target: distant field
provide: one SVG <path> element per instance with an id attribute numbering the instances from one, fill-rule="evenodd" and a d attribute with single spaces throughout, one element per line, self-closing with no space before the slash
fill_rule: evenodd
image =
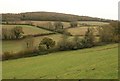
<path id="1" fill-rule="evenodd" d="M 84 36 L 86 32 L 88 29 L 88 28 L 92 28 L 92 29 L 94 33 L 94 35 L 99 35 L 97 28 L 99 28 L 94 26 L 90 27 L 85 26 L 83 27 L 76 27 L 67 29 L 67 31 L 71 33 L 73 35 L 79 35 Z"/>
<path id="2" fill-rule="evenodd" d="M 36 26 L 49 27 L 50 25 L 50 28 L 52 23 L 52 25 L 57 21 L 18 21 L 14 22 L 10 22 L 12 25 L 12 23 L 15 24 L 13 23 L 20 24 L 30 24 L 30 23 Z M 110 24 L 106 22 L 90 21 L 78 21 L 79 26 L 81 24 L 93 25 L 102 26 L 100 25 Z M 70 27 L 70 22 L 62 22 L 64 26 L 64 28 L 66 28 Z"/>
<path id="3" fill-rule="evenodd" d="M 26 48 L 26 44 L 25 39 L 21 40 L 13 40 L 3 41 L 2 44 L 3 52 L 7 51 L 14 52 L 18 52 L 25 49 Z M 45 37 L 47 37 L 51 38 L 57 42 L 60 40 L 62 35 L 60 34 L 54 34 L 56 35 L 42 36 L 38 37 L 34 37 L 34 46 L 37 47 L 35 46 L 39 45 L 40 41 Z"/>
<path id="4" fill-rule="evenodd" d="M 2 25 L 3 28 L 11 29 L 12 28 L 18 26 L 22 27 L 24 32 L 24 35 L 29 35 L 42 34 L 50 33 L 52 32 L 42 29 L 32 26 L 26 25 Z"/>
<path id="5" fill-rule="evenodd" d="M 13 60 L 5 61 L 1 64 L 3 64 L 3 68 L 2 72 L 3 76 L 3 79 L 14 79 L 12 78 L 19 79 L 72 79 L 94 79 L 117 79 L 118 77 L 118 44 L 109 44 L 111 45 L 100 46 L 87 49 L 83 49 L 74 51 L 68 51 L 53 53 L 51 53 L 48 55 L 39 56 L 26 58 L 17 59 Z"/>
<path id="6" fill-rule="evenodd" d="M 55 22 L 56 21 L 31 21 L 32 23 L 33 24 L 37 26 L 48 27 L 49 27 L 51 22 L 52 26 Z M 92 25 L 102 26 L 100 25 L 110 24 L 105 22 L 91 21 L 78 21 L 78 26 L 81 24 L 85 24 L 93 26 Z M 65 28 L 71 27 L 70 26 L 70 22 L 62 22 L 64 27 Z"/>
<path id="7" fill-rule="evenodd" d="M 56 21 L 31 21 L 33 25 L 35 25 L 35 26 L 41 26 L 41 27 L 49 28 L 50 27 L 51 29 L 54 29 L 54 24 Z M 70 23 L 69 22 L 62 22 L 63 23 L 64 28 L 70 27 Z M 52 27 L 52 28 L 51 27 Z"/>
<path id="8" fill-rule="evenodd" d="M 80 21 L 77 23 L 81 24 L 86 23 L 84 24 L 93 25 L 99 25 L 97 26 L 109 24 L 110 23 L 104 22 L 92 21 Z"/>

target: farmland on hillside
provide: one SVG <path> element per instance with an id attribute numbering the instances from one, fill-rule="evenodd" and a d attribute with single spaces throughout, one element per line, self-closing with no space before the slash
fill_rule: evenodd
<path id="1" fill-rule="evenodd" d="M 32 24 L 36 26 L 46 27 L 50 27 L 54 26 L 54 23 L 57 21 L 31 21 Z M 107 24 L 110 24 L 106 22 L 92 21 L 79 21 L 77 22 L 79 27 L 80 25 L 81 27 L 81 23 L 82 24 L 94 26 L 95 24 L 95 26 L 99 26 Z M 64 27 L 65 28 L 71 27 L 70 26 L 70 22 L 62 22 Z M 51 25 L 52 25 L 53 26 L 51 26 Z M 83 25 L 83 26 L 84 26 L 85 25 Z M 54 29 L 55 28 L 53 28 L 53 29 Z M 51 28 L 51 29 L 52 29 L 52 28 Z"/>
<path id="2" fill-rule="evenodd" d="M 3 51 L 4 52 L 8 51 L 13 52 L 18 52 L 24 50 L 26 48 L 26 44 L 25 39 L 21 40 L 15 40 L 9 41 L 11 40 L 3 41 L 2 43 L 3 47 L 2 45 Z M 56 34 L 54 35 L 42 36 L 38 37 L 34 37 L 34 46 L 37 47 L 42 39 L 45 37 L 47 37 L 51 38 L 57 42 L 60 40 L 62 35 L 60 34 Z"/>
<path id="3" fill-rule="evenodd" d="M 22 27 L 23 29 L 24 35 L 29 35 L 42 34 L 50 33 L 52 32 L 42 29 L 32 26 L 26 25 L 2 25 L 2 28 L 5 28 L 10 29 L 14 27 Z"/>
<path id="4" fill-rule="evenodd" d="M 110 23 L 104 22 L 92 21 L 80 21 L 77 23 L 81 24 L 94 25 L 98 25 L 99 26 L 108 24 Z"/>
<path id="5" fill-rule="evenodd" d="M 120 27 L 118 24 L 119 22 L 115 20 L 111 20 L 92 17 L 86 16 L 81 16 L 69 14 L 60 13 L 52 12 L 25 12 L 27 13 L 6 14 L 2 14 L 2 28 L 1 26 L 2 32 L 1 38 L 2 40 L 2 54 L 0 54 L 2 57 L 2 78 L 5 79 L 60 79 L 118 79 L 118 44 L 120 41 L 119 37 L 120 35 Z"/>
<path id="6" fill-rule="evenodd" d="M 49 27 L 52 27 L 53 26 L 55 22 L 58 22 L 56 21 L 9 21 L 10 24 L 32 24 L 36 26 L 47 27 L 45 28 Z M 94 21 L 79 21 L 77 22 L 79 27 L 80 26 L 82 25 L 82 26 L 86 25 L 95 26 L 99 26 L 109 24 L 108 22 L 104 22 Z M 63 24 L 64 28 L 66 28 L 70 27 L 70 22 L 65 22 L 61 21 Z"/>
<path id="7" fill-rule="evenodd" d="M 22 25 L 2 25 L 3 28 L 7 28 L 8 29 L 18 26 L 22 27 L 24 32 L 24 35 L 31 35 L 40 34 L 53 33 L 50 31 L 39 28 L 35 27 L 38 26 L 40 26 L 44 28 L 45 27 L 49 27 L 50 22 L 51 23 L 54 24 L 55 21 L 23 21 L 25 22 L 21 21 L 21 23 L 25 23 L 30 22 L 34 25 L 36 26 Z M 18 52 L 26 48 L 26 43 L 24 39 L 22 40 L 7 40 L 3 41 L 3 45 L 2 49 L 3 47 L 3 52 L 9 51 L 12 52 Z M 70 27 L 70 22 L 62 22 L 64 26 L 64 28 L 65 28 L 69 28 L 67 29 L 65 29 L 73 35 L 80 35 L 80 39 L 81 38 L 85 35 L 85 31 L 86 32 L 88 27 L 86 26 L 82 27 L 78 27 L 70 28 L 67 27 Z M 39 45 L 40 41 L 45 37 L 47 37 L 51 38 L 56 41 L 56 44 L 59 40 L 60 41 L 62 35 L 60 34 L 54 34 L 56 35 L 52 35 L 44 36 L 34 37 L 34 45 L 35 47 Z M 82 22 L 84 21 L 78 23 L 87 23 L 91 25 L 93 24 L 96 25 L 107 24 L 103 22 L 87 21 Z M 94 34 L 97 35 L 98 35 L 97 28 L 96 26 L 90 26 L 90 28 L 94 28 Z M 100 41 L 98 40 L 100 39 L 96 38 L 97 41 Z M 74 37 L 69 37 L 72 38 Z M 51 27 L 53 27 L 52 25 Z M 16 46 L 17 44 L 17 48 Z M 20 21 L 19 22 L 20 24 Z"/>
<path id="8" fill-rule="evenodd" d="M 67 29 L 67 31 L 71 33 L 73 35 L 77 35 L 84 36 L 86 32 L 88 29 L 88 28 L 92 28 L 92 29 L 94 33 L 94 35 L 99 35 L 98 31 L 98 27 L 93 27 L 95 26 L 89 27 L 85 26 L 87 27 L 76 27 Z"/>
<path id="9" fill-rule="evenodd" d="M 77 79 L 102 79 L 117 79 L 118 77 L 118 45 L 116 44 L 109 44 L 111 45 L 100 46 L 92 48 L 80 50 L 74 51 L 69 51 L 54 53 L 50 53 L 49 55 L 37 56 L 38 57 L 23 58 L 14 60 L 4 61 L 3 64 L 3 79 L 14 79 L 12 78 L 19 79 L 72 79 L 70 78 Z"/>
<path id="10" fill-rule="evenodd" d="M 50 29 L 54 29 L 54 23 L 58 22 L 56 21 L 31 21 L 31 22 L 33 25 L 42 27 Z M 70 27 L 70 23 L 68 22 L 62 22 L 64 27 L 65 28 L 66 28 Z"/>

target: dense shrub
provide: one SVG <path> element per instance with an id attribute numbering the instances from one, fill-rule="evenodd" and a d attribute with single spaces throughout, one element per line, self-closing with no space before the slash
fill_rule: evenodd
<path id="1" fill-rule="evenodd" d="M 75 22 L 70 22 L 70 26 L 73 27 L 77 27 L 78 25 L 78 23 L 74 21 Z"/>
<path id="2" fill-rule="evenodd" d="M 2 60 L 7 60 L 12 58 L 13 56 L 11 52 L 4 52 L 2 55 Z"/>
<path id="3" fill-rule="evenodd" d="M 94 37 L 92 29 L 88 28 L 88 29 L 83 39 L 80 39 L 79 36 L 76 36 L 72 39 L 74 40 L 70 40 L 65 36 L 64 35 L 62 39 L 58 44 L 58 48 L 61 52 L 62 49 L 62 51 L 67 50 L 73 50 L 85 48 L 93 47 L 95 44 L 95 37 Z"/>
<path id="4" fill-rule="evenodd" d="M 110 25 L 113 27 L 113 31 L 115 35 L 120 35 L 120 21 L 115 21 L 117 22 L 113 21 L 109 23 L 111 24 Z"/>
<path id="5" fill-rule="evenodd" d="M 116 21 L 112 22 L 114 21 L 110 22 L 110 24 L 113 28 L 114 38 L 113 37 L 114 41 L 115 42 L 120 42 L 120 21 L 118 21 L 114 22 Z"/>
<path id="6" fill-rule="evenodd" d="M 108 43 L 113 42 L 114 39 L 113 28 L 111 25 L 105 25 L 99 28 L 100 41 L 102 42 L 104 42 Z"/>
<path id="7" fill-rule="evenodd" d="M 79 36 L 75 36 L 73 39 L 73 41 L 75 45 L 74 49 L 75 47 L 75 49 L 79 49 L 83 48 L 82 41 L 82 40 Z"/>
<path id="8" fill-rule="evenodd" d="M 22 35 L 24 33 L 22 27 L 19 26 L 17 27 L 18 26 L 14 27 L 12 31 L 15 36 L 16 39 L 19 39 Z"/>
<path id="9" fill-rule="evenodd" d="M 39 52 L 39 54 L 46 54 L 48 50 L 47 49 L 45 45 L 43 45 L 39 44 L 38 48 Z"/>
<path id="10" fill-rule="evenodd" d="M 120 24 L 119 26 L 120 22 L 118 21 L 111 21 L 109 25 L 105 25 L 99 28 L 100 38 L 101 42 L 109 43 L 114 42 L 120 42 Z"/>
<path id="11" fill-rule="evenodd" d="M 58 49 L 61 51 L 70 50 L 74 50 L 75 48 L 74 49 L 75 45 L 73 42 L 69 41 L 62 41 L 58 43 Z"/>
<path id="12" fill-rule="evenodd" d="M 2 55 L 2 60 L 16 59 L 18 58 L 29 57 L 38 55 L 39 52 L 38 49 L 34 48 L 35 49 L 28 50 L 24 50 L 16 53 L 12 52 L 4 52 Z"/>
<path id="13" fill-rule="evenodd" d="M 83 40 L 81 41 L 83 46 L 83 47 L 88 48 L 94 46 L 95 40 L 95 35 L 94 37 L 92 29 L 88 28 L 88 29 Z"/>
<path id="14" fill-rule="evenodd" d="M 41 55 L 46 54 L 56 51 L 55 42 L 55 41 L 50 38 L 44 37 L 46 38 L 43 38 L 41 42 L 40 41 L 38 48 L 40 56 L 41 54 L 43 54 Z"/>
<path id="15" fill-rule="evenodd" d="M 43 38 L 39 45 L 46 45 L 46 48 L 49 49 L 55 46 L 55 41 L 54 41 L 50 38 L 44 37 L 46 38 Z"/>
<path id="16" fill-rule="evenodd" d="M 57 46 L 58 50 L 62 51 L 67 50 L 73 50 L 75 46 L 74 42 L 69 40 L 67 36 L 65 34 L 62 38 L 62 40 L 58 42 Z"/>
<path id="17" fill-rule="evenodd" d="M 54 24 L 56 32 L 57 31 L 60 29 L 63 29 L 63 23 L 61 22 L 55 22 Z"/>

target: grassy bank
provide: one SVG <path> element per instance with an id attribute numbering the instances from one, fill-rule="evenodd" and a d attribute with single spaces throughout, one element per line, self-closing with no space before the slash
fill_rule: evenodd
<path id="1" fill-rule="evenodd" d="M 118 66 L 118 45 L 116 44 L 109 44 L 111 45 L 101 46 L 95 47 L 87 49 L 72 51 L 68 51 L 53 53 L 46 55 L 33 57 L 27 58 L 23 58 L 14 60 L 4 61 L 3 64 L 3 78 L 6 79 L 10 78 L 25 79 L 29 78 L 34 79 L 38 79 L 43 78 L 47 79 L 56 78 L 61 78 L 68 79 L 72 78 L 77 79 L 75 78 L 88 79 L 101 79 L 99 78 L 110 79 L 117 78 Z"/>

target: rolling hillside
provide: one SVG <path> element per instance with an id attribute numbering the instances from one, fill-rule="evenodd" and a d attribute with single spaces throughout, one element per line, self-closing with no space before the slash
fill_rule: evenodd
<path id="1" fill-rule="evenodd" d="M 40 21 L 111 21 L 109 20 L 103 19 L 90 17 L 88 16 L 81 16 L 69 14 L 60 13 L 52 12 L 27 12 L 25 13 L 21 13 L 17 14 L 13 13 L 15 14 L 10 13 L 6 14 L 2 14 L 2 21 L 16 21 L 25 20 Z"/>
<path id="2" fill-rule="evenodd" d="M 70 78 L 77 79 L 113 79 L 117 79 L 118 77 L 118 44 L 109 44 L 111 45 L 100 46 L 92 48 L 79 50 L 73 51 L 67 51 L 54 53 L 50 53 L 49 55 L 38 56 L 34 57 L 24 58 L 14 60 L 4 61 L 3 64 L 3 79 L 24 79 L 72 79 Z"/>
<path id="3" fill-rule="evenodd" d="M 16 27 L 22 27 L 23 29 L 24 35 L 30 35 L 43 34 L 52 33 L 52 32 L 42 29 L 38 28 L 34 26 L 24 25 L 2 25 L 2 28 L 10 29 Z"/>

